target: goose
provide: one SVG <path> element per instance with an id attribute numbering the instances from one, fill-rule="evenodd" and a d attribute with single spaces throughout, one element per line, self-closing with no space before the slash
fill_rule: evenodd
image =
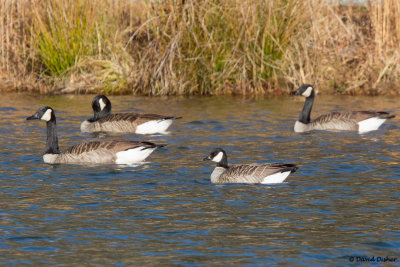
<path id="1" fill-rule="evenodd" d="M 42 120 L 46 122 L 47 126 L 47 136 L 46 151 L 43 157 L 43 161 L 48 164 L 71 163 L 85 163 L 108 164 L 130 164 L 142 161 L 145 159 L 157 148 L 165 146 L 166 145 L 159 145 L 149 142 L 127 141 L 114 141 L 110 140 L 104 141 L 95 141 L 80 143 L 70 147 L 62 153 L 59 151 L 58 140 L 56 129 L 56 117 L 53 109 L 49 106 L 39 107 L 36 113 L 25 119 L 30 120 Z"/>
<path id="2" fill-rule="evenodd" d="M 295 172 L 298 168 L 295 164 L 273 163 L 269 163 L 259 164 L 255 163 L 249 164 L 243 164 L 232 166 L 228 166 L 227 153 L 221 148 L 216 148 L 211 152 L 209 156 L 204 158 L 203 161 L 210 160 L 216 162 L 217 166 L 212 173 L 210 178 L 212 183 L 243 183 L 256 184 L 258 183 L 265 184 L 282 183 L 291 173 Z"/>
<path id="3" fill-rule="evenodd" d="M 311 121 L 310 117 L 315 95 L 313 86 L 309 84 L 304 84 L 290 94 L 293 95 L 300 95 L 306 98 L 303 108 L 299 118 L 295 123 L 294 128 L 294 132 L 305 132 L 315 130 L 328 130 L 351 131 L 357 131 L 361 134 L 376 130 L 388 119 L 394 118 L 396 116 L 387 112 L 381 111 L 350 111 L 332 112 L 322 115 Z"/>
<path id="4" fill-rule="evenodd" d="M 104 132 L 125 133 L 148 134 L 155 134 L 159 133 L 164 134 L 169 127 L 175 120 L 183 117 L 168 116 L 153 114 L 123 113 L 111 114 L 111 101 L 104 95 L 97 95 L 92 102 L 92 107 L 94 112 L 94 116 L 82 122 L 80 128 L 82 132 Z"/>

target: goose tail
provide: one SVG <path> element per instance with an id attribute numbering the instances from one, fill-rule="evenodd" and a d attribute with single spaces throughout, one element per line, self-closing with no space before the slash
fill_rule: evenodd
<path id="1" fill-rule="evenodd" d="M 283 164 L 282 167 L 281 172 L 285 172 L 290 171 L 292 173 L 296 172 L 299 168 L 297 165 L 293 164 Z"/>
<path id="2" fill-rule="evenodd" d="M 378 112 L 379 116 L 379 118 L 384 119 L 391 119 L 395 117 L 397 117 L 393 114 L 388 113 L 390 112 L 386 112 L 380 111 L 382 112 Z"/>
<path id="3" fill-rule="evenodd" d="M 173 120 L 182 119 L 182 116 L 167 116 L 169 117 L 165 117 L 164 120 Z"/>
<path id="4" fill-rule="evenodd" d="M 145 145 L 141 150 L 151 149 L 164 147 L 168 145 L 166 144 L 157 144 L 150 142 L 145 141 L 141 143 L 144 145 Z"/>

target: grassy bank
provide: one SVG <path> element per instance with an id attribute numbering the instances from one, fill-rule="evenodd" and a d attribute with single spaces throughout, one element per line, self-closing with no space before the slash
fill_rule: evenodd
<path id="1" fill-rule="evenodd" d="M 323 1 L 285 0 L 253 1 L 219 0 L 132 1 L 128 0 L 58 0 L 10 1 L 2 0 L 0 8 L 0 90 L 7 91 L 24 90 L 45 93 L 87 93 L 102 92 L 112 94 L 177 95 L 198 94 L 281 94 L 304 82 L 313 83 L 321 92 L 349 94 L 400 94 L 400 5 L 398 0 L 376 1 L 368 6 L 338 6 Z"/>

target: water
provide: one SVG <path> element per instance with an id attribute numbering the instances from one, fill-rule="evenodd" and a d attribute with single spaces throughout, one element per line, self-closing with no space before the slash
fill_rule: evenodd
<path id="1" fill-rule="evenodd" d="M 56 110 L 60 149 L 94 137 L 79 132 L 79 123 L 91 115 L 90 104 L 93 96 L 68 96 L 40 97 L 17 94 L 0 94 L 0 175 L 1 179 L 0 208 L 0 262 L 7 265 L 139 265 L 186 265 L 190 266 L 213 265 L 349 265 L 351 256 L 397 257 L 396 265 L 400 260 L 399 174 L 400 147 L 399 98 L 318 96 L 313 111 L 314 116 L 326 111 L 338 109 L 380 109 L 395 111 L 399 117 L 385 123 L 378 131 L 362 135 L 351 133 L 317 132 L 302 134 L 293 133 L 293 125 L 303 105 L 303 99 L 295 97 L 248 99 L 225 97 L 184 98 L 168 98 L 110 97 L 115 111 L 136 111 L 185 116 L 172 126 L 170 135 L 138 136 L 133 135 L 103 136 L 99 138 L 146 140 L 169 145 L 152 153 L 146 163 L 131 167 L 110 165 L 96 166 L 68 165 L 49 166 L 41 162 L 45 144 L 45 123 L 24 120 L 36 111 L 39 106 L 50 105 Z M 215 147 L 223 147 L 227 151 L 229 162 L 294 162 L 301 168 L 280 185 L 212 185 L 209 180 L 213 165 L 201 160 Z"/>

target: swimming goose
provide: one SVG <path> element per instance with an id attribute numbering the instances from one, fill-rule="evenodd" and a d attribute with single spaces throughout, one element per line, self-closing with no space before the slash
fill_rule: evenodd
<path id="1" fill-rule="evenodd" d="M 217 166 L 212 173 L 210 178 L 212 183 L 247 183 L 254 184 L 259 183 L 263 184 L 282 183 L 290 174 L 299 168 L 293 164 L 274 163 L 256 164 L 244 164 L 232 166 L 228 166 L 226 151 L 220 148 L 215 148 L 208 157 L 207 157 L 202 160 L 210 160 L 216 162 Z"/>
<path id="2" fill-rule="evenodd" d="M 299 120 L 295 122 L 294 131 L 297 132 L 305 132 L 313 130 L 332 130 L 353 131 L 357 131 L 360 133 L 364 133 L 378 129 L 386 120 L 396 116 L 389 113 L 381 111 L 353 111 L 333 112 L 322 115 L 311 121 L 310 117 L 315 95 L 313 86 L 309 84 L 303 84 L 296 90 L 290 93 L 293 95 L 303 95 L 306 99 L 303 109 L 300 115 Z"/>
<path id="3" fill-rule="evenodd" d="M 123 164 L 129 164 L 142 161 L 148 157 L 156 148 L 164 146 L 165 145 L 159 145 L 149 142 L 125 141 L 92 141 L 78 144 L 68 148 L 65 152 L 61 153 L 59 149 L 56 128 L 56 117 L 54 111 L 51 107 L 46 106 L 38 109 L 35 114 L 27 118 L 27 120 L 41 120 L 46 121 L 47 127 L 47 136 L 46 151 L 43 157 L 44 162 L 49 164 L 68 163 L 89 163 L 106 164 L 110 163 Z"/>
<path id="4" fill-rule="evenodd" d="M 122 113 L 111 114 L 111 101 L 104 95 L 97 95 L 92 102 L 92 107 L 94 112 L 94 116 L 87 120 L 83 121 L 80 128 L 82 132 L 121 132 L 127 133 L 129 132 L 139 134 L 148 134 L 165 133 L 174 120 L 182 118 L 180 117 L 168 116 L 153 114 Z"/>

